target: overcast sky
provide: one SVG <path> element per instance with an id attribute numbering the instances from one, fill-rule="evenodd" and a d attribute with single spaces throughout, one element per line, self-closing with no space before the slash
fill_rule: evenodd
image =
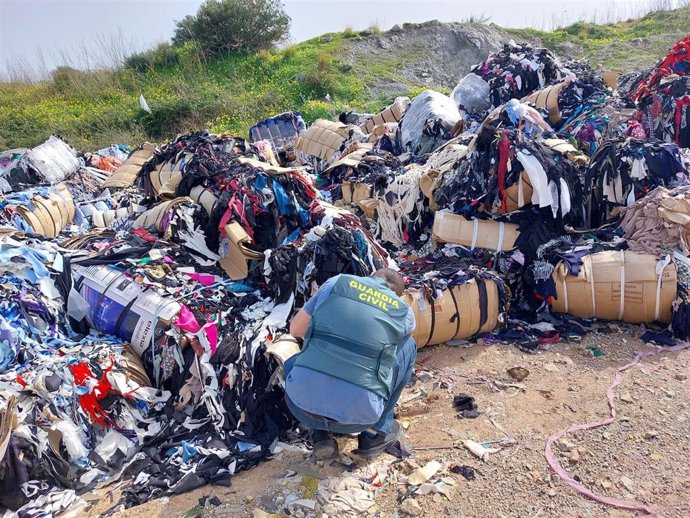
<path id="1" fill-rule="evenodd" d="M 130 51 L 143 49 L 170 38 L 176 20 L 195 13 L 202 0 L 0 0 L 0 73 L 7 73 L 15 63 L 29 64 L 38 72 L 46 72 L 61 64 L 84 67 L 106 64 L 116 58 L 114 49 Z M 291 31 L 292 41 L 297 42 L 328 32 L 340 31 L 349 26 L 355 29 L 363 29 L 376 22 L 384 31 L 397 23 L 418 22 L 434 19 L 445 21 L 463 21 L 472 15 L 487 18 L 501 26 L 549 28 L 581 20 L 611 21 L 639 14 L 658 4 L 659 0 L 467 0 L 446 1 L 354 0 L 284 0 L 285 8 L 292 19 Z"/>

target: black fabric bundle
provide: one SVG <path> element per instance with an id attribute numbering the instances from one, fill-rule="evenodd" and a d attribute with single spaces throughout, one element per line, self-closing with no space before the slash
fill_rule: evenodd
<path id="1" fill-rule="evenodd" d="M 603 143 L 592 158 L 585 177 L 585 191 L 590 195 L 588 221 L 590 227 L 598 227 L 616 215 L 616 207 L 626 206 L 641 198 L 658 186 L 671 186 L 686 179 L 688 174 L 682 161 L 678 147 L 655 139 L 640 140 L 629 138 L 625 140 L 613 139 Z"/>
<path id="2" fill-rule="evenodd" d="M 513 98 L 520 99 L 542 88 L 559 82 L 564 79 L 569 72 L 558 60 L 550 50 L 543 48 L 534 48 L 527 44 L 517 44 L 507 43 L 501 51 L 491 54 L 487 60 L 473 67 L 471 71 L 481 77 L 490 85 L 490 99 L 493 106 L 497 107 Z"/>

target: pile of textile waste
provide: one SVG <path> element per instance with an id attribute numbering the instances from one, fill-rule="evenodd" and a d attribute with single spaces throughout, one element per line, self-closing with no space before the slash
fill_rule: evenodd
<path id="1" fill-rule="evenodd" d="M 666 344 L 690 337 L 690 194 L 688 141 L 688 38 L 678 43 L 652 71 L 620 78 L 600 77 L 584 62 L 561 63 L 551 51 L 512 42 L 464 75 L 450 96 L 428 89 L 411 99 L 400 97 L 377 113 L 344 112 L 337 119 L 308 122 L 296 111 L 283 112 L 256 123 L 245 138 L 198 130 L 159 144 L 146 142 L 133 149 L 119 144 L 83 154 L 56 135 L 34 148 L 6 150 L 0 157 L 0 502 L 20 516 L 54 515 L 86 505 L 79 495 L 119 480 L 123 491 L 106 514 L 164 496 L 183 493 L 207 484 L 230 484 L 233 477 L 306 437 L 284 403 L 281 356 L 273 346 L 294 315 L 325 281 L 339 274 L 368 275 L 385 266 L 400 270 L 409 287 L 404 295 L 417 317 L 417 346 L 509 343 L 532 353 L 607 327 L 601 321 L 613 320 L 641 324 L 653 341 Z"/>

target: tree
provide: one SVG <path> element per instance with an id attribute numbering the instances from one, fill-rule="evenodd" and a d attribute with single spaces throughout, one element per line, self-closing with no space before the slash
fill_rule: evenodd
<path id="1" fill-rule="evenodd" d="M 173 39 L 173 44 L 179 46 L 190 40 L 196 40 L 206 55 L 220 55 L 233 52 L 241 53 L 252 52 L 273 47 L 275 44 L 285 40 L 289 36 L 290 18 L 285 11 L 281 0 L 206 0 L 194 16 L 186 16 L 183 20 L 178 21 Z"/>

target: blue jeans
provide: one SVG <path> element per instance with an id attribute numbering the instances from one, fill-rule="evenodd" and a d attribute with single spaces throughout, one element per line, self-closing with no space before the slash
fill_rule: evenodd
<path id="1" fill-rule="evenodd" d="M 295 418 L 311 429 L 321 430 L 338 434 L 347 434 L 358 433 L 370 428 L 384 435 L 390 432 L 394 419 L 394 410 L 401 393 L 411 377 L 416 359 L 417 348 L 413 339 L 409 336 L 405 342 L 397 351 L 395 363 L 393 367 L 393 376 L 392 393 L 385 406 L 380 419 L 377 423 L 367 424 L 342 424 L 327 418 L 306 412 L 294 404 L 286 394 L 286 402 L 289 409 Z M 287 377 L 295 362 L 297 357 L 296 355 L 285 362 L 285 375 Z"/>

